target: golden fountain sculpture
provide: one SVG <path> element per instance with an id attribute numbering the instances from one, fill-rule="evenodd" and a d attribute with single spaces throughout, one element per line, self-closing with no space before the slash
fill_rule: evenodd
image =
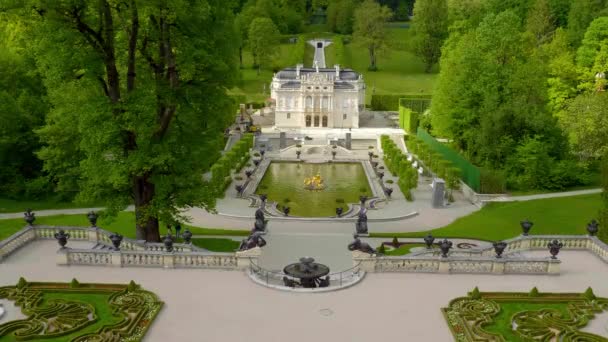
<path id="1" fill-rule="evenodd" d="M 304 180 L 304 184 L 306 189 L 311 190 L 323 190 L 325 187 L 325 185 L 320 173 L 316 173 L 318 174 L 310 177 L 306 177 Z"/>

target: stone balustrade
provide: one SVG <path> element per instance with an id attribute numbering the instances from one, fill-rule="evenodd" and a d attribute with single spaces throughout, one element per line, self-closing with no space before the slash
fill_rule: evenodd
<path id="1" fill-rule="evenodd" d="M 377 256 L 371 255 L 357 251 L 353 251 L 353 262 L 361 264 L 361 269 L 367 272 L 411 272 L 434 273 L 462 273 L 485 274 L 558 274 L 559 270 L 560 260 L 548 258 L 526 258 L 522 257 L 514 258 L 501 258 L 478 256 L 461 257 L 455 256 L 449 256 L 445 258 L 438 256 Z"/>
<path id="2" fill-rule="evenodd" d="M 55 239 L 55 234 L 62 230 L 69 234 L 68 247 L 70 240 L 81 241 L 88 241 L 94 243 L 101 243 L 112 247 L 112 242 L 110 238 L 111 232 L 95 227 L 86 228 L 82 227 L 58 226 L 35 225 L 33 226 L 27 226 L 6 239 L 0 242 L 0 261 L 19 248 L 37 239 Z M 123 238 L 120 246 L 120 250 L 137 251 L 161 252 L 165 250 L 164 244 L 160 243 L 149 243 L 142 240 L 136 240 L 128 238 Z M 201 252 L 205 250 L 192 245 L 180 243 L 174 243 L 173 248 L 175 252 Z"/>
<path id="3" fill-rule="evenodd" d="M 238 270 L 247 269 L 251 264 L 251 260 L 257 260 L 261 253 L 261 249 L 258 247 L 245 251 L 233 253 L 218 253 L 189 251 L 179 252 L 154 251 L 144 250 L 97 250 L 64 248 L 57 251 L 57 264 L 62 265 L 114 266 L 119 267 L 151 267 L 174 268 L 204 268 Z"/>

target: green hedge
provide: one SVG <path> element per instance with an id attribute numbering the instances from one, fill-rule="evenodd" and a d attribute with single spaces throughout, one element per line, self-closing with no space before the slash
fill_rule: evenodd
<path id="1" fill-rule="evenodd" d="M 417 138 L 425 143 L 431 151 L 441 155 L 444 159 L 449 161 L 456 167 L 460 169 L 463 182 L 477 192 L 481 192 L 480 179 L 480 170 L 459 154 L 447 146 L 439 142 L 423 129 L 419 127 L 417 131 Z M 433 169 L 433 165 L 430 165 L 431 169 Z"/>
<path id="2" fill-rule="evenodd" d="M 344 54 L 344 40 L 342 36 L 337 36 L 333 39 L 335 59 L 334 57 L 334 59 L 336 64 L 338 64 L 342 67 L 345 68 L 347 67 Z"/>
<path id="3" fill-rule="evenodd" d="M 406 107 L 399 105 L 399 127 L 403 129 L 410 134 L 416 134 L 419 121 L 418 118 L 418 113 L 417 113 Z"/>
<path id="4" fill-rule="evenodd" d="M 211 187 L 216 197 L 222 197 L 224 192 L 231 182 L 231 172 L 233 169 L 238 172 L 245 166 L 249 159 L 249 151 L 253 145 L 253 136 L 251 133 L 247 133 L 235 144 L 233 145 L 232 149 L 224 154 L 211 168 Z"/>
<path id="5" fill-rule="evenodd" d="M 391 139 L 386 135 L 381 135 L 381 146 L 384 152 L 384 162 L 390 172 L 394 175 L 399 177 L 398 185 L 406 200 L 411 201 L 413 200 L 411 189 L 416 189 L 418 182 L 418 173 L 411 165 L 407 158 Z"/>
<path id="6" fill-rule="evenodd" d="M 371 100 L 371 110 L 396 111 L 399 109 L 400 99 L 405 99 L 403 103 L 405 107 L 408 107 L 415 111 L 422 113 L 430 104 L 432 96 L 427 94 L 381 94 L 383 95 L 373 94 Z M 420 104 L 414 104 L 416 103 L 426 103 L 424 106 Z M 424 110 L 419 110 L 420 108 L 424 108 Z M 414 103 L 410 104 L 410 102 Z"/>

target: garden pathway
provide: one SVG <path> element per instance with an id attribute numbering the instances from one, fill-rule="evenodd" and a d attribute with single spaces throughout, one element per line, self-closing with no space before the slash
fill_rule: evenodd
<path id="1" fill-rule="evenodd" d="M 488 202 L 500 202 L 523 201 L 527 201 L 531 200 L 552 198 L 573 196 L 589 194 L 601 193 L 603 189 L 599 188 L 594 189 L 578 190 L 561 192 L 547 193 L 530 195 L 514 196 L 510 196 L 498 197 L 494 199 L 488 200 Z"/>
<path id="2" fill-rule="evenodd" d="M 331 44 L 331 41 L 325 40 L 309 40 L 308 43 L 314 47 L 315 51 L 313 59 L 313 66 L 317 65 L 320 68 L 326 68 L 325 56 L 324 49 L 327 46 Z M 317 43 L 322 43 L 322 47 L 317 47 Z"/>
<path id="3" fill-rule="evenodd" d="M 562 261 L 562 275 L 490 275 L 399 273 L 367 274 L 364 280 L 356 286 L 340 291 L 314 294 L 281 292 L 255 284 L 243 272 L 214 270 L 139 268 L 121 268 L 82 266 L 57 266 L 53 257 L 58 247 L 56 242 L 39 240 L 17 251 L 0 264 L 0 286 L 16 284 L 20 276 L 32 281 L 55 281 L 68 282 L 75 277 L 81 282 L 128 283 L 131 279 L 156 293 L 165 304 L 143 341 L 149 342 L 179 340 L 184 342 L 205 341 L 235 342 L 239 341 L 262 342 L 288 340 L 294 342 L 315 340 L 360 342 L 376 340 L 404 340 L 422 342 L 453 341 L 440 309 L 448 305 L 451 299 L 465 295 L 477 285 L 481 291 L 514 291 L 527 292 L 535 285 L 542 292 L 582 292 L 590 285 L 598 296 L 608 297 L 608 288 L 605 283 L 608 265 L 588 252 L 562 251 L 559 256 Z M 313 330 L 301 328 L 313 326 Z"/>

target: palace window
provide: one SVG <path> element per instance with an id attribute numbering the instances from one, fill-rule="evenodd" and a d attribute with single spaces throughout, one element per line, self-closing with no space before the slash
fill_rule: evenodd
<path id="1" fill-rule="evenodd" d="M 347 115 L 345 112 L 343 115 L 343 120 L 346 120 L 347 119 Z"/>
<path id="2" fill-rule="evenodd" d="M 290 119 L 291 117 L 291 113 L 287 113 L 286 116 L 287 119 Z"/>

